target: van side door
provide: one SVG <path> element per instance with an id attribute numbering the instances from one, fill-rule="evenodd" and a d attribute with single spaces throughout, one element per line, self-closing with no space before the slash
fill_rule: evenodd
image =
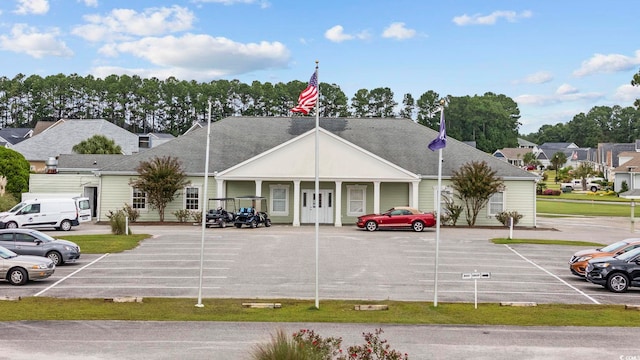
<path id="1" fill-rule="evenodd" d="M 41 209 L 41 203 L 33 203 L 28 205 L 27 205 L 18 212 L 16 217 L 20 216 L 19 223 L 20 223 L 19 227 L 32 227 L 37 226 L 46 220 L 44 220 L 40 211 Z"/>

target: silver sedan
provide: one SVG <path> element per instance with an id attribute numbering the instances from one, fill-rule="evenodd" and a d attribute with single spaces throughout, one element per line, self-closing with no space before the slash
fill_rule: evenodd
<path id="1" fill-rule="evenodd" d="M 27 281 L 45 279 L 51 276 L 55 270 L 55 264 L 51 259 L 39 256 L 19 255 L 10 250 L 0 246 L 0 277 L 6 280 L 13 285 L 24 285 Z"/>

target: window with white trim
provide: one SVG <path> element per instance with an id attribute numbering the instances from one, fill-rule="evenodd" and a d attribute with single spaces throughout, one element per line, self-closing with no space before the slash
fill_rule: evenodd
<path id="1" fill-rule="evenodd" d="M 347 186 L 347 216 L 358 216 L 366 214 L 366 186 L 362 185 L 354 185 L 350 186 Z"/>
<path id="2" fill-rule="evenodd" d="M 199 187 L 188 187 L 186 188 L 185 189 L 184 204 L 184 208 L 188 210 L 198 210 L 200 209 L 199 204 L 200 204 L 199 199 L 199 195 L 200 191 Z"/>
<path id="3" fill-rule="evenodd" d="M 147 197 L 145 192 L 140 189 L 134 188 L 132 188 L 132 201 L 131 201 L 133 210 L 134 209 L 141 210 L 145 210 L 147 207 Z"/>
<path id="4" fill-rule="evenodd" d="M 503 192 L 496 192 L 489 198 L 488 205 L 488 216 L 492 217 L 504 211 L 504 205 L 505 193 Z"/>
<path id="5" fill-rule="evenodd" d="M 289 216 L 289 185 L 270 185 L 270 197 L 271 201 L 270 208 L 270 215 L 277 216 Z"/>

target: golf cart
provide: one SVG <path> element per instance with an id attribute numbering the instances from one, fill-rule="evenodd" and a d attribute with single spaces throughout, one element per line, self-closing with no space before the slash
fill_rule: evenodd
<path id="1" fill-rule="evenodd" d="M 268 216 L 267 211 L 267 198 L 256 196 L 242 196 L 234 198 L 238 203 L 239 209 L 236 215 L 234 224 L 237 228 L 241 228 L 244 224 L 252 228 L 256 228 L 262 224 L 266 227 L 271 227 L 271 221 Z"/>
<path id="2" fill-rule="evenodd" d="M 206 227 L 210 227 L 216 225 L 221 228 L 225 228 L 227 224 L 233 224 L 235 220 L 236 209 L 235 204 L 235 198 L 209 198 L 209 209 L 206 215 Z"/>

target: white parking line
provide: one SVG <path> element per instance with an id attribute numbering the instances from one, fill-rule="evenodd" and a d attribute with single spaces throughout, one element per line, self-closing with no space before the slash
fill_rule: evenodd
<path id="1" fill-rule="evenodd" d="M 515 250 L 508 245 L 505 245 L 507 248 L 524 260 L 528 262 L 534 266 L 548 274 L 575 291 L 584 296 L 596 304 L 601 304 L 597 300 L 575 287 L 550 272 L 527 258 Z"/>
<path id="2" fill-rule="evenodd" d="M 34 295 L 34 297 L 40 296 L 41 295 L 45 292 L 56 286 L 60 283 L 86 268 L 99 261 L 105 257 L 109 255 L 109 253 L 105 254 L 79 269 L 68 275 L 59 280 L 58 281 L 39 292 Z"/>

